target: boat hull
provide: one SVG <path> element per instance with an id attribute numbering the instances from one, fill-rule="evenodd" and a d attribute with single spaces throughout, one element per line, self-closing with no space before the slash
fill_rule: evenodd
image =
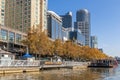
<path id="1" fill-rule="evenodd" d="M 115 66 L 89 66 L 87 67 L 94 68 L 113 68 Z"/>

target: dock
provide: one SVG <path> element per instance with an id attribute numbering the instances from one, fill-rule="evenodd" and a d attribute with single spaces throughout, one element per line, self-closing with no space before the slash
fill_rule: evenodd
<path id="1" fill-rule="evenodd" d="M 3 60 L 5 61 L 0 61 L 0 74 L 4 74 L 17 73 L 33 72 L 41 72 L 39 71 L 44 70 L 59 69 L 63 68 L 70 69 L 80 69 L 87 68 L 87 64 L 89 63 L 83 62 L 74 62 L 68 61 L 61 63 L 63 64 L 48 65 L 44 64 L 43 61 L 36 60 L 34 61 L 20 60 Z"/>

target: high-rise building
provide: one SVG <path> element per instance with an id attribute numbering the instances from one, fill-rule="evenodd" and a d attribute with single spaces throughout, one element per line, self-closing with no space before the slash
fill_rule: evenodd
<path id="1" fill-rule="evenodd" d="M 5 0 L 0 0 L 0 25 L 4 25 L 5 13 Z"/>
<path id="2" fill-rule="evenodd" d="M 69 31 L 69 39 L 72 40 L 78 44 L 78 45 L 83 46 L 85 45 L 85 36 L 83 36 L 80 30 L 76 30 L 74 31 Z"/>
<path id="3" fill-rule="evenodd" d="M 66 28 L 62 27 L 62 39 L 64 42 L 69 40 L 69 35 L 70 37 L 69 33 L 71 30 L 71 28 Z"/>
<path id="4" fill-rule="evenodd" d="M 103 53 L 104 53 L 103 48 L 99 48 L 99 51 Z"/>
<path id="5" fill-rule="evenodd" d="M 76 21 L 74 25 L 74 29 L 77 30 L 77 29 L 81 30 L 81 32 L 85 37 L 85 44 L 86 46 L 90 46 L 90 36 L 91 32 L 90 25 L 90 14 L 87 9 L 81 9 L 83 10 L 78 10 L 76 14 Z"/>
<path id="6" fill-rule="evenodd" d="M 4 45 L 7 49 L 8 50 L 12 50 L 13 52 L 13 49 L 17 49 L 17 50 L 23 47 L 22 43 L 21 45 L 21 41 L 23 38 L 24 40 L 27 35 L 28 34 L 26 34 L 28 30 L 33 28 L 33 26 L 38 29 L 42 28 L 42 30 L 48 29 L 47 28 L 47 0 L 0 0 L 0 44 L 1 42 L 0 46 L 3 47 Z M 40 25 L 40 27 L 38 26 L 36 25 Z"/>
<path id="7" fill-rule="evenodd" d="M 47 27 L 47 16 L 46 18 L 47 14 L 47 0 L 0 0 L 1 9 L 1 13 L 0 17 L 4 19 L 0 21 L 0 24 L 5 26 L 19 31 L 24 32 L 26 33 L 28 29 L 32 28 L 33 26 L 37 28 L 36 25 L 40 25 L 42 28 L 42 30 L 45 30 Z"/>
<path id="8" fill-rule="evenodd" d="M 62 24 L 63 27 L 66 28 L 72 28 L 72 12 L 69 12 L 64 15 L 61 15 L 63 23 Z"/>
<path id="9" fill-rule="evenodd" d="M 47 17 L 48 19 L 48 29 L 47 27 L 48 31 L 48 35 L 51 39 L 56 40 L 57 39 L 61 39 L 62 41 L 62 20 L 60 16 L 54 12 L 52 11 L 48 11 Z"/>
<path id="10" fill-rule="evenodd" d="M 98 41 L 96 36 L 91 36 L 91 48 L 98 48 Z"/>
<path id="11" fill-rule="evenodd" d="M 47 30 L 47 10 L 48 4 L 48 0 L 40 0 L 40 24 L 38 24 L 42 27 L 42 31 Z"/>

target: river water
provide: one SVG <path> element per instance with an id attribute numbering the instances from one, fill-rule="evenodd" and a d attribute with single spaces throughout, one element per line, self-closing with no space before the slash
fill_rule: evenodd
<path id="1" fill-rule="evenodd" d="M 115 68 L 106 69 L 102 68 L 101 69 L 99 68 L 91 68 L 79 70 L 64 69 L 56 70 L 48 70 L 37 72 L 26 73 L 22 73 L 6 74 L 3 75 L 2 73 L 0 76 L 0 80 L 120 80 L 120 66 L 119 66 Z"/>

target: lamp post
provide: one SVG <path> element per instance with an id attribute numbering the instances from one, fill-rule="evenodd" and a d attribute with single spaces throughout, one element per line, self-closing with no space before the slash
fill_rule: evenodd
<path id="1" fill-rule="evenodd" d="M 28 45 L 26 48 L 26 54 L 29 54 Z"/>

